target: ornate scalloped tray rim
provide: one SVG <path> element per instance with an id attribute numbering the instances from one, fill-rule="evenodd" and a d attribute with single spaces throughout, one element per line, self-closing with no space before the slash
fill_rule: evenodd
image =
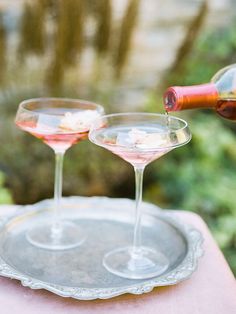
<path id="1" fill-rule="evenodd" d="M 27 276 L 5 263 L 5 262 L 0 256 L 0 275 L 8 278 L 20 280 L 21 284 L 32 289 L 44 289 L 63 297 L 70 297 L 81 300 L 107 299 L 128 293 L 133 294 L 140 294 L 147 293 L 153 290 L 155 287 L 162 286 L 174 285 L 189 278 L 193 272 L 197 269 L 198 264 L 198 260 L 204 253 L 202 246 L 204 240 L 202 235 L 199 230 L 189 225 L 183 223 L 172 210 L 164 210 L 164 213 L 159 207 L 159 212 L 161 212 L 161 217 L 170 223 L 184 234 L 188 245 L 188 251 L 182 262 L 173 270 L 161 276 L 148 279 L 144 282 L 139 283 L 138 280 L 136 285 L 131 285 L 125 288 L 85 288 L 61 286 L 41 281 L 37 279 Z M 35 204 L 23 206 L 20 210 L 17 211 L 17 215 L 24 214 L 33 209 L 40 209 L 42 205 L 50 201 L 51 200 L 44 200 Z M 1 219 L 0 220 L 0 228 L 9 220 L 15 217 L 15 214 Z M 72 196 L 62 199 L 70 202 L 77 198 Z M 146 203 L 149 207 L 154 206 L 156 211 L 158 207 L 150 203 Z M 101 199 L 108 199 L 105 197 L 98 197 Z M 132 202 L 132 200 L 123 199 L 123 200 Z M 90 199 L 96 199 L 97 197 L 90 197 Z M 119 201 L 122 199 L 117 199 L 115 200 Z"/>

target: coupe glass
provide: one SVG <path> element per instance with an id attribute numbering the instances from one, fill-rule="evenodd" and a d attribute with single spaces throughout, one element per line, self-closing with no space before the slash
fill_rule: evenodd
<path id="1" fill-rule="evenodd" d="M 65 152 L 73 145 L 87 138 L 90 125 L 92 120 L 104 113 L 102 106 L 94 103 L 82 100 L 58 98 L 39 98 L 24 101 L 20 104 L 16 116 L 15 123 L 21 129 L 40 139 L 46 144 L 54 150 L 56 159 L 55 172 L 54 201 L 54 206 L 53 210 L 52 221 L 46 221 L 40 222 L 29 230 L 26 236 L 29 242 L 37 247 L 54 250 L 59 250 L 72 248 L 84 242 L 85 236 L 79 227 L 72 222 L 60 220 L 60 213 L 62 190 L 62 181 L 63 159 Z"/>
<path id="2" fill-rule="evenodd" d="M 141 279 L 153 277 L 162 274 L 168 268 L 169 264 L 167 257 L 160 252 L 151 247 L 143 246 L 141 239 L 141 210 L 143 173 L 146 165 L 172 150 L 189 142 L 191 138 L 190 132 L 186 122 L 181 119 L 163 114 L 135 113 L 120 113 L 103 116 L 98 118 L 91 124 L 89 138 L 92 142 L 109 150 L 131 164 L 134 168 L 135 173 L 136 199 L 135 218 L 133 238 L 133 244 L 129 246 L 115 249 L 105 254 L 103 264 L 108 271 L 119 276 L 132 279 Z"/>

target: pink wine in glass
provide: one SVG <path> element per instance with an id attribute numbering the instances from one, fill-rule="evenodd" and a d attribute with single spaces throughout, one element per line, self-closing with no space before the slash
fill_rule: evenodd
<path id="1" fill-rule="evenodd" d="M 89 124 L 91 120 L 99 116 L 98 112 L 94 110 L 83 110 L 71 111 L 71 108 L 69 111 L 64 108 L 49 108 L 51 109 L 44 108 L 36 112 L 41 114 L 37 120 L 29 120 L 27 119 L 22 121 L 16 122 L 17 126 L 23 130 L 28 132 L 40 139 L 44 142 L 54 150 L 60 151 L 64 151 L 68 149 L 68 148 L 82 140 L 87 139 L 88 135 L 89 128 Z"/>
<path id="2" fill-rule="evenodd" d="M 17 112 L 15 122 L 18 127 L 27 132 L 40 139 L 54 150 L 56 159 L 55 170 L 54 199 L 53 216 L 51 221 L 46 218 L 42 221 L 38 222 L 28 230 L 26 237 L 29 242 L 34 245 L 41 248 L 53 250 L 60 250 L 69 249 L 78 246 L 84 241 L 85 237 L 83 230 L 80 229 L 76 223 L 61 219 L 60 214 L 62 190 L 62 175 L 64 154 L 68 148 L 82 140 L 87 138 L 91 122 L 97 117 L 101 115 L 104 111 L 102 107 L 94 103 L 76 99 L 56 98 L 40 98 L 23 101 L 20 105 Z"/>
<path id="3" fill-rule="evenodd" d="M 106 128 L 101 128 L 98 132 L 98 137 L 101 145 L 105 147 L 131 164 L 137 166 L 142 165 L 146 165 L 164 155 L 182 142 L 186 140 L 185 133 L 180 131 L 178 133 L 174 133 L 168 130 L 168 124 L 161 126 L 152 126 L 140 124 L 140 126 L 135 125 L 133 126 L 117 126 Z"/>
<path id="4" fill-rule="evenodd" d="M 187 124 L 184 120 L 174 117 L 161 114 L 135 113 L 121 113 L 102 116 L 93 122 L 89 133 L 89 139 L 94 143 L 112 152 L 133 165 L 135 173 L 135 186 L 136 196 L 135 217 L 133 237 L 133 244 L 120 248 L 116 248 L 111 251 L 106 253 L 103 259 L 103 264 L 106 269 L 112 273 L 125 278 L 134 279 L 139 279 L 150 278 L 161 274 L 167 270 L 169 266 L 168 258 L 156 249 L 143 245 L 141 239 L 141 214 L 142 190 L 143 173 L 146 165 L 165 154 L 173 149 L 188 143 L 191 139 L 191 135 Z"/>

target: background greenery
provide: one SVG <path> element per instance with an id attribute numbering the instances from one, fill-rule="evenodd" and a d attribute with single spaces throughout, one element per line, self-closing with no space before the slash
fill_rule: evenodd
<path id="1" fill-rule="evenodd" d="M 163 159 L 151 166 L 155 169 L 152 172 L 161 186 L 155 184 L 155 179 L 146 192 L 146 198 L 157 203 L 161 198 L 164 206 L 189 210 L 196 212 L 201 215 L 207 223 L 235 273 L 236 273 L 236 197 L 235 193 L 236 183 L 236 126 L 234 122 L 222 119 L 214 112 L 206 110 L 194 110 L 190 112 L 181 113 L 181 117 L 186 118 L 189 123 L 193 136 L 192 140 L 187 146 L 172 152 Z M 207 82 L 220 68 L 235 62 L 236 41 L 235 30 L 236 24 L 234 20 L 228 27 L 219 27 L 213 30 L 200 34 L 199 38 L 194 42 L 193 46 L 181 68 L 169 75 L 167 82 L 177 85 L 192 85 Z M 155 104 L 151 96 L 149 106 L 154 110 Z"/>
<path id="2" fill-rule="evenodd" d="M 44 198 L 52 197 L 53 192 L 54 158 L 53 152 L 38 140 L 14 127 L 14 118 L 19 102 L 24 99 L 46 95 L 85 98 L 92 99 L 103 104 L 107 112 L 118 111 L 112 102 L 114 91 L 122 78 L 130 51 L 132 35 L 137 21 L 139 0 L 127 0 L 127 6 L 119 25 L 114 25 L 117 36 L 112 36 L 111 2 L 107 0 L 99 1 L 46 0 L 30 2 L 26 1 L 21 15 L 18 20 L 17 42 L 10 51 L 4 10 L 0 16 L 0 138 L 1 145 L 0 164 L 0 203 L 12 203 L 23 204 L 36 202 Z M 212 111 L 195 110 L 176 114 L 188 120 L 193 136 L 192 141 L 186 146 L 176 150 L 148 166 L 145 173 L 144 192 L 144 199 L 167 208 L 180 208 L 196 212 L 202 216 L 209 226 L 235 273 L 236 273 L 236 150 L 236 125 L 220 118 Z M 235 62 L 236 43 L 235 22 L 223 27 L 200 31 L 202 19 L 207 7 L 203 6 L 199 15 L 192 23 L 191 29 L 184 41 L 176 58 L 176 62 L 163 79 L 163 83 L 148 91 L 142 110 L 153 112 L 163 112 L 162 95 L 164 88 L 169 85 L 188 85 L 208 82 L 213 74 L 222 67 Z M 64 195 L 105 195 L 113 197 L 134 197 L 134 179 L 132 167 L 117 157 L 85 141 L 71 148 L 66 154 L 64 172 Z M 90 47 L 95 51 L 94 64 L 90 80 L 86 81 L 75 76 L 75 70 L 79 70 L 84 47 Z M 84 36 L 84 19 L 89 17 L 95 20 L 96 27 L 93 36 Z M 106 85 L 100 83 L 101 74 L 105 76 Z"/>

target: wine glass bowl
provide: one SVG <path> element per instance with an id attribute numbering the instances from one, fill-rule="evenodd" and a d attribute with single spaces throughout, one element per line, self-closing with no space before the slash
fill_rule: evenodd
<path id="1" fill-rule="evenodd" d="M 35 226 L 28 230 L 26 237 L 29 242 L 34 245 L 41 248 L 53 250 L 60 250 L 73 248 L 81 244 L 86 237 L 82 230 L 73 222 L 69 221 L 63 221 L 60 216 L 60 212 L 62 191 L 62 176 L 63 160 L 65 152 L 73 145 L 87 138 L 90 126 L 92 120 L 104 113 L 103 107 L 95 103 L 77 99 L 57 98 L 37 98 L 23 101 L 19 105 L 15 120 L 16 125 L 21 129 L 29 133 L 39 139 L 53 149 L 56 158 L 55 173 L 54 198 L 54 204 L 52 212 L 52 219 L 38 222 Z"/>
<path id="2" fill-rule="evenodd" d="M 103 113 L 103 109 L 100 105 L 90 102 L 82 100 L 59 98 L 40 98 L 36 99 L 31 99 L 21 102 L 17 112 L 15 121 L 17 126 L 23 130 L 28 132 L 42 140 L 55 151 L 66 151 L 68 148 L 82 140 L 87 138 L 89 129 L 89 122 L 90 118 L 94 118 L 99 114 Z"/>
<path id="3" fill-rule="evenodd" d="M 91 126 L 89 134 L 89 139 L 94 143 L 109 150 L 128 162 L 134 167 L 135 173 L 136 199 L 133 244 L 126 247 L 117 248 L 105 254 L 103 261 L 104 267 L 113 274 L 126 278 L 135 279 L 143 279 L 153 277 L 161 274 L 165 272 L 169 265 L 168 258 L 154 248 L 142 245 L 141 234 L 141 212 L 142 190 L 143 173 L 146 165 L 164 155 L 173 149 L 188 143 L 191 139 L 191 135 L 187 124 L 184 120 L 171 116 L 163 114 L 139 113 L 119 113 L 102 116 L 94 120 Z"/>

